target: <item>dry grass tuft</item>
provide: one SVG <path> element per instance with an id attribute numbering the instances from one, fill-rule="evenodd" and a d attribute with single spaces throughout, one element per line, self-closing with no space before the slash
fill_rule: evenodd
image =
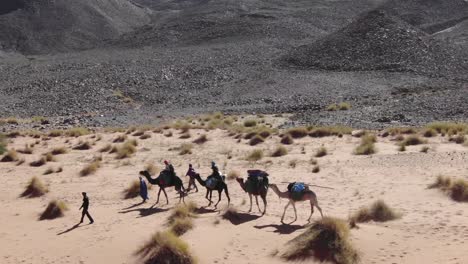
<path id="1" fill-rule="evenodd" d="M 407 137 L 401 142 L 401 145 L 408 146 L 418 145 L 427 143 L 427 140 L 425 140 L 416 135 L 411 135 Z"/>
<path id="2" fill-rule="evenodd" d="M 101 164 L 99 160 L 96 160 L 87 165 L 81 170 L 79 174 L 83 177 L 83 176 L 87 176 L 93 174 L 100 168 Z"/>
<path id="3" fill-rule="evenodd" d="M 169 230 L 175 234 L 175 235 L 180 236 L 184 234 L 190 230 L 194 228 L 193 220 L 190 218 L 183 218 L 185 219 L 180 218 L 176 218 L 169 227 Z"/>
<path id="4" fill-rule="evenodd" d="M 287 155 L 288 151 L 287 150 L 284 146 L 278 146 L 271 154 L 272 157 L 279 157 Z"/>
<path id="5" fill-rule="evenodd" d="M 381 200 L 375 202 L 369 207 L 363 207 L 353 215 L 350 219 L 356 222 L 367 222 L 372 220 L 378 222 L 382 222 L 389 221 L 401 218 L 401 214 L 397 213 L 391 208 Z"/>
<path id="6" fill-rule="evenodd" d="M 0 161 L 1 162 L 14 162 L 19 160 L 19 157 L 16 151 L 14 150 L 9 150 L 2 158 Z"/>
<path id="7" fill-rule="evenodd" d="M 352 264 L 359 263 L 360 259 L 358 251 L 354 249 L 350 241 L 349 234 L 350 233 L 348 224 L 344 221 L 339 219 L 328 217 L 324 217 L 323 219 L 316 222 L 303 233 L 292 240 L 288 243 L 285 250 L 280 254 L 281 258 L 292 261 L 302 261 L 312 257 L 322 262 L 327 262 L 343 264 Z"/>
<path id="8" fill-rule="evenodd" d="M 49 152 L 43 155 L 46 161 L 48 162 L 52 162 L 56 161 L 55 157 Z"/>
<path id="9" fill-rule="evenodd" d="M 309 131 L 304 127 L 296 127 L 298 128 L 293 128 L 288 130 L 286 133 L 287 134 L 289 134 L 292 138 L 296 139 L 306 137 L 308 135 Z"/>
<path id="10" fill-rule="evenodd" d="M 293 138 L 288 134 L 285 135 L 284 134 L 280 141 L 280 143 L 284 144 L 285 145 L 290 145 L 294 143 Z"/>
<path id="11" fill-rule="evenodd" d="M 235 180 L 235 179 L 240 177 L 240 173 L 238 171 L 232 170 L 228 172 L 227 177 L 228 180 Z"/>
<path id="12" fill-rule="evenodd" d="M 255 120 L 245 120 L 243 124 L 244 124 L 245 127 L 253 127 L 257 126 L 257 121 Z"/>
<path id="13" fill-rule="evenodd" d="M 182 144 L 178 149 L 179 149 L 179 155 L 183 155 L 192 154 L 192 151 L 193 145 L 188 143 L 186 143 Z"/>
<path id="14" fill-rule="evenodd" d="M 449 177 L 439 175 L 434 183 L 428 186 L 428 188 L 437 188 L 443 191 L 449 195 L 454 201 L 461 202 L 468 202 L 468 181 L 463 179 L 453 180 Z"/>
<path id="15" fill-rule="evenodd" d="M 35 161 L 30 162 L 29 165 L 33 167 L 38 167 L 42 166 L 47 163 L 46 157 L 42 156 L 44 157 L 42 157 L 39 159 Z"/>
<path id="16" fill-rule="evenodd" d="M 203 134 L 193 141 L 193 143 L 198 144 L 203 144 L 208 141 L 208 139 L 206 135 L 204 134 Z"/>
<path id="17" fill-rule="evenodd" d="M 259 149 L 256 149 L 249 153 L 247 157 L 246 158 L 247 161 L 251 161 L 254 162 L 260 160 L 264 157 L 263 151 Z"/>
<path id="18" fill-rule="evenodd" d="M 327 155 L 328 153 L 327 154 L 327 149 L 324 147 L 322 147 L 318 149 L 314 156 L 317 157 L 323 157 Z"/>
<path id="19" fill-rule="evenodd" d="M 33 153 L 33 149 L 30 145 L 26 144 L 25 143 L 25 147 L 22 149 L 18 149 L 18 152 L 22 154 L 31 154 Z"/>
<path id="20" fill-rule="evenodd" d="M 92 132 L 89 129 L 81 127 L 75 127 L 77 128 L 72 128 L 67 130 L 64 132 L 66 136 L 73 137 L 77 137 L 90 134 Z"/>
<path id="21" fill-rule="evenodd" d="M 361 142 L 359 146 L 354 150 L 354 154 L 357 155 L 370 155 L 376 153 L 376 149 L 374 144 L 377 140 L 375 135 L 366 135 L 361 138 Z"/>
<path id="22" fill-rule="evenodd" d="M 37 177 L 33 177 L 30 181 L 25 190 L 21 195 L 21 197 L 32 198 L 39 197 L 45 195 L 48 191 L 48 190 L 42 182 Z"/>
<path id="23" fill-rule="evenodd" d="M 452 142 L 456 143 L 457 144 L 462 144 L 466 142 L 466 136 L 464 134 L 460 134 L 458 135 L 457 135 L 450 137 L 449 141 Z"/>
<path id="24" fill-rule="evenodd" d="M 311 128 L 311 133 L 310 131 L 309 136 L 314 137 L 321 137 L 334 136 L 338 136 L 352 133 L 353 129 L 349 127 L 337 126 L 328 126 L 324 127 L 319 127 Z"/>
<path id="25" fill-rule="evenodd" d="M 145 133 L 138 138 L 143 140 L 151 138 L 151 135 L 149 133 Z"/>
<path id="26" fill-rule="evenodd" d="M 50 168 L 47 168 L 45 172 L 42 174 L 45 175 L 51 174 L 55 172 L 53 168 L 52 167 L 48 167 Z"/>
<path id="27" fill-rule="evenodd" d="M 253 137 L 249 140 L 249 145 L 254 146 L 264 142 L 266 140 L 259 135 L 257 135 Z"/>
<path id="28" fill-rule="evenodd" d="M 320 168 L 317 164 L 316 166 L 314 166 L 313 170 L 312 168 L 312 173 L 316 173 L 320 172 Z"/>
<path id="29" fill-rule="evenodd" d="M 169 231 L 164 232 L 158 232 L 152 236 L 152 237 L 148 242 L 134 253 L 141 258 L 141 263 L 148 264 L 161 263 L 193 264 L 197 262 L 190 252 L 188 244 L 186 243 L 177 236 Z"/>
<path id="30" fill-rule="evenodd" d="M 54 148 L 50 153 L 53 155 L 57 155 L 66 154 L 68 152 L 66 148 L 64 147 L 56 147 L 58 148 Z"/>
<path id="31" fill-rule="evenodd" d="M 191 218 L 196 217 L 195 211 L 196 213 L 197 206 L 194 202 L 190 202 L 186 204 L 180 204 L 175 207 L 171 212 L 168 218 L 168 223 L 170 223 L 178 219 L 180 219 Z"/>
<path id="32" fill-rule="evenodd" d="M 64 212 L 68 210 L 68 208 L 65 202 L 61 201 L 53 200 L 48 205 L 44 212 L 40 215 L 39 220 L 50 220 L 64 216 Z"/>
<path id="33" fill-rule="evenodd" d="M 437 131 L 434 129 L 431 128 L 427 128 L 422 131 L 422 135 L 425 137 L 433 137 L 437 135 Z"/>
<path id="34" fill-rule="evenodd" d="M 119 145 L 116 149 L 116 158 L 119 159 L 123 159 L 128 158 L 135 153 L 136 153 L 136 141 L 134 140 L 128 140 L 120 146 Z"/>
<path id="35" fill-rule="evenodd" d="M 431 149 L 427 146 L 423 146 L 420 151 L 420 152 L 425 153 L 426 153 Z"/>
<path id="36" fill-rule="evenodd" d="M 106 144 L 106 145 L 98 150 L 98 151 L 102 153 L 104 152 L 108 152 L 112 149 L 112 145 L 110 144 Z"/>
<path id="37" fill-rule="evenodd" d="M 159 173 L 160 171 L 160 169 L 153 164 L 152 163 L 148 163 L 145 167 L 145 170 L 148 171 L 151 175 L 155 175 Z"/>
<path id="38" fill-rule="evenodd" d="M 124 195 L 124 199 L 129 199 L 134 198 L 138 196 L 139 196 L 140 190 L 140 182 L 137 180 L 133 180 L 128 188 L 125 189 L 123 193 Z"/>
<path id="39" fill-rule="evenodd" d="M 191 137 L 191 134 L 188 132 L 183 133 L 179 138 L 182 139 L 187 139 Z"/>
<path id="40" fill-rule="evenodd" d="M 120 134 L 122 135 L 118 135 L 113 141 L 113 143 L 120 143 L 124 142 L 127 138 L 128 137 L 124 134 Z"/>
<path id="41" fill-rule="evenodd" d="M 83 141 L 85 142 L 80 142 L 75 146 L 72 148 L 75 150 L 88 150 L 92 148 L 91 144 L 87 141 Z"/>

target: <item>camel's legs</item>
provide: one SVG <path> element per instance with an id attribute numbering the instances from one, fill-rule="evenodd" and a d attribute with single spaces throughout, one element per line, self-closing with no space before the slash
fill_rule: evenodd
<path id="1" fill-rule="evenodd" d="M 162 190 L 166 198 L 167 204 L 169 204 L 168 196 L 164 188 L 162 188 Z"/>
<path id="2" fill-rule="evenodd" d="M 282 224 L 285 216 L 285 214 L 287 209 L 291 203 L 291 201 L 289 201 L 285 207 L 284 210 L 281 220 Z"/>
<path id="3" fill-rule="evenodd" d="M 157 200 L 155 204 L 158 204 L 159 202 L 160 194 L 162 190 L 161 186 L 158 193 L 158 195 Z"/>
<path id="4" fill-rule="evenodd" d="M 250 208 L 248 212 L 250 213 L 252 210 L 252 194 L 249 193 L 250 204 Z"/>
<path id="5" fill-rule="evenodd" d="M 313 199 L 315 200 L 314 203 L 317 208 L 318 209 L 320 213 L 322 218 L 323 218 L 323 215 L 322 210 L 318 204 L 317 198 Z"/>
<path id="6" fill-rule="evenodd" d="M 292 204 L 294 210 L 295 216 L 295 218 L 293 222 L 295 222 L 297 219 L 297 211 L 295 206 L 295 202 L 294 201 L 290 203 Z"/>
<path id="7" fill-rule="evenodd" d="M 262 212 L 259 206 L 258 199 L 258 195 L 255 196 L 257 206 L 260 213 L 261 212 Z"/>
<path id="8" fill-rule="evenodd" d="M 216 203 L 214 207 L 216 208 L 219 203 L 221 200 L 221 198 L 222 190 L 220 190 L 218 191 L 219 197 L 218 202 Z"/>
<path id="9" fill-rule="evenodd" d="M 312 207 L 314 207 L 314 203 L 312 199 L 310 199 L 311 213 L 308 219 L 308 222 L 310 222 L 310 220 L 314 212 L 314 208 Z"/>
<path id="10" fill-rule="evenodd" d="M 262 195 L 261 197 L 264 203 L 264 210 L 262 214 L 263 216 L 266 212 L 267 204 L 266 198 L 267 197 Z"/>

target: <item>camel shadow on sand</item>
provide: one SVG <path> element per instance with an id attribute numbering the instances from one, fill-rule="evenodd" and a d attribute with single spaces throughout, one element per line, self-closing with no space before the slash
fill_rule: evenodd
<path id="1" fill-rule="evenodd" d="M 306 228 L 306 226 L 298 225 L 280 224 L 281 225 L 275 224 L 270 224 L 268 225 L 254 226 L 255 228 L 260 229 L 268 228 L 272 228 L 276 229 L 272 232 L 285 235 L 286 234 L 290 234 L 298 230 Z"/>
<path id="2" fill-rule="evenodd" d="M 247 213 L 242 213 L 240 212 L 232 213 L 227 212 L 223 214 L 222 218 L 227 220 L 231 222 L 234 225 L 238 225 L 243 224 L 248 222 L 253 221 L 261 217 L 262 216 L 249 214 Z"/>
<path id="3" fill-rule="evenodd" d="M 220 212 L 216 209 L 211 209 L 204 207 L 199 207 L 201 208 L 196 208 L 195 211 L 196 214 L 202 214 L 217 213 L 219 214 Z"/>
<path id="4" fill-rule="evenodd" d="M 169 210 L 168 208 L 155 208 L 152 207 L 148 208 L 141 208 L 126 210 L 118 212 L 123 214 L 127 213 L 134 212 L 139 212 L 140 217 L 144 217 L 152 215 L 158 213 L 165 212 Z"/>

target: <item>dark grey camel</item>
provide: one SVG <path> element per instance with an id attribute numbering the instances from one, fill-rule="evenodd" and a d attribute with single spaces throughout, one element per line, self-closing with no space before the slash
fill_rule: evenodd
<path id="1" fill-rule="evenodd" d="M 199 174 L 195 176 L 195 179 L 203 186 L 207 189 L 206 195 L 205 197 L 209 202 L 208 206 L 210 206 L 212 203 L 212 199 L 211 201 L 212 195 L 212 191 L 214 190 L 218 191 L 219 197 L 218 202 L 214 205 L 215 209 L 221 200 L 221 194 L 223 190 L 225 191 L 228 201 L 228 207 L 230 204 L 230 199 L 228 191 L 228 188 L 225 182 L 223 181 L 218 180 L 216 184 L 212 189 L 207 187 L 206 185 L 206 181 L 202 179 L 200 175 Z M 208 197 L 209 194 L 209 199 Z"/>
<path id="2" fill-rule="evenodd" d="M 268 192 L 269 186 L 269 182 L 267 177 L 265 177 L 262 183 L 261 183 L 256 186 L 254 186 L 253 190 L 249 191 L 246 189 L 246 185 L 249 184 L 249 178 L 244 184 L 244 179 L 242 178 L 236 178 L 236 180 L 240 185 L 243 190 L 248 193 L 250 200 L 250 208 L 248 212 L 252 212 L 252 195 L 255 196 L 257 206 L 259 210 L 260 213 L 261 211 L 263 216 L 266 212 L 267 204 L 266 197 Z M 259 206 L 258 199 L 259 195 L 262 199 L 264 203 L 264 208 L 263 213 L 261 210 Z"/>
<path id="3" fill-rule="evenodd" d="M 179 202 L 179 204 L 182 200 L 185 204 L 184 198 L 185 194 L 185 190 L 183 186 L 182 180 L 179 177 L 175 176 L 170 184 L 164 184 L 160 182 L 160 177 L 156 178 L 156 179 L 151 178 L 151 174 L 147 171 L 146 170 L 144 171 L 140 171 L 139 174 L 143 176 L 147 179 L 149 183 L 153 185 L 157 185 L 160 187 L 157 200 L 155 204 L 159 203 L 160 194 L 162 190 L 167 200 L 167 204 L 169 204 L 169 202 L 167 194 L 165 190 L 165 188 L 174 186 L 176 191 L 179 192 L 180 197 Z M 164 173 L 165 172 L 161 172 L 160 176 Z"/>

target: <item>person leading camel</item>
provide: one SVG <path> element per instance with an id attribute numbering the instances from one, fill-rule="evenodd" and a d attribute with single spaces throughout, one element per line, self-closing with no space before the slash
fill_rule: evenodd
<path id="1" fill-rule="evenodd" d="M 297 196 L 293 194 L 292 190 L 292 186 L 290 185 L 287 191 L 283 192 L 280 191 L 276 184 L 269 184 L 270 187 L 279 197 L 280 198 L 289 200 L 288 204 L 285 207 L 281 220 L 282 224 L 283 222 L 287 208 L 291 205 L 292 205 L 295 213 L 295 218 L 293 222 L 297 221 L 297 211 L 295 205 L 296 202 L 303 201 L 310 201 L 311 209 L 311 213 L 308 219 L 308 223 L 310 220 L 314 212 L 314 205 L 318 209 L 323 219 L 323 217 L 322 210 L 318 204 L 317 197 L 315 193 L 307 188 L 301 193 L 302 194 Z"/>
<path id="2" fill-rule="evenodd" d="M 189 176 L 189 183 L 187 188 L 187 192 L 191 190 L 191 186 L 195 186 L 194 187 L 197 193 L 198 192 L 198 188 L 196 184 L 195 178 L 198 173 L 195 170 L 192 165 L 193 164 L 189 164 L 189 168 L 186 174 L 186 176 Z"/>

